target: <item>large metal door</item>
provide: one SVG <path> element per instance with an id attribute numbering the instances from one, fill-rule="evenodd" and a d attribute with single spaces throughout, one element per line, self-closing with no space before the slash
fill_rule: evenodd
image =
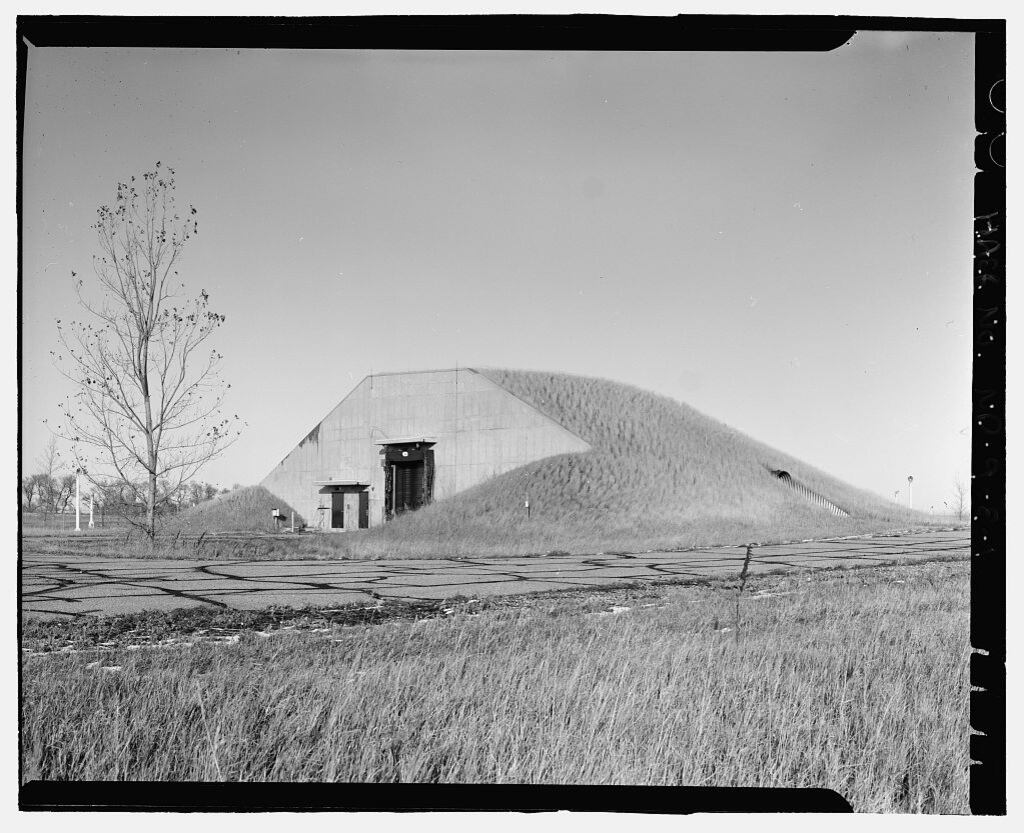
<path id="1" fill-rule="evenodd" d="M 431 501 L 433 497 L 434 453 L 430 446 L 434 442 L 416 442 L 385 444 L 383 450 L 384 484 L 384 520 L 389 519 L 397 514 L 417 509 Z"/>
<path id="2" fill-rule="evenodd" d="M 396 463 L 394 470 L 394 511 L 399 513 L 416 509 L 423 505 L 424 487 L 424 464 L 421 460 L 408 463 Z"/>

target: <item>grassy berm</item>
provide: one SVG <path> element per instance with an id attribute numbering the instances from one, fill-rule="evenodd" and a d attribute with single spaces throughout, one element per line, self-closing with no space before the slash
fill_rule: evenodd
<path id="1" fill-rule="evenodd" d="M 505 599 L 471 613 L 461 604 L 429 618 L 353 626 L 331 625 L 263 636 L 248 630 L 232 645 L 195 644 L 177 649 L 102 650 L 24 658 L 22 748 L 25 779 L 305 780 L 596 784 L 814 786 L 837 789 L 861 812 L 968 813 L 969 565 L 966 561 L 753 578 L 742 591 L 728 583 Z"/>
<path id="2" fill-rule="evenodd" d="M 261 486 L 249 486 L 222 494 L 169 518 L 160 531 L 166 536 L 178 533 L 195 535 L 205 533 L 212 534 L 229 532 L 258 532 L 271 533 L 289 529 L 293 516 L 297 528 L 304 524 L 304 520 L 290 505 Z M 279 511 L 283 520 L 278 524 L 271 513 L 275 508 Z"/>
<path id="3" fill-rule="evenodd" d="M 481 370 L 488 377 L 591 444 L 589 452 L 554 455 L 519 467 L 376 528 L 333 535 L 303 536 L 295 542 L 263 542 L 269 557 L 350 558 L 491 557 L 567 552 L 574 553 L 672 551 L 701 546 L 765 543 L 933 528 L 950 523 L 906 508 L 848 484 L 675 401 L 631 386 L 602 379 L 529 371 Z M 179 531 L 185 536 L 231 532 L 265 532 L 271 530 L 270 508 L 291 511 L 281 499 L 262 487 L 249 487 L 185 511 L 168 523 L 159 545 L 166 549 Z M 850 514 L 840 518 L 800 495 L 771 473 L 783 469 L 801 484 L 841 506 Z M 219 543 L 209 549 L 217 558 L 243 549 Z M 529 498 L 530 516 L 523 506 Z"/>
<path id="4" fill-rule="evenodd" d="M 509 471 L 361 536 L 347 536 L 333 544 L 352 556 L 521 554 L 559 550 L 574 552 L 676 550 L 705 545 L 784 541 L 892 531 L 931 523 L 929 518 L 850 485 L 707 416 L 685 404 L 635 387 L 603 379 L 553 373 L 482 368 L 478 371 L 590 443 L 591 451 L 546 458 Z M 771 474 L 783 469 L 802 484 L 847 510 L 849 517 L 837 517 L 798 494 Z M 751 408 L 771 408 L 771 403 L 751 402 Z M 523 506 L 527 497 L 532 509 L 528 519 Z"/>

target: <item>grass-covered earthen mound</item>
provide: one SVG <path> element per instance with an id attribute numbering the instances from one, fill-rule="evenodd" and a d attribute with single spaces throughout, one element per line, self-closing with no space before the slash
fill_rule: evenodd
<path id="1" fill-rule="evenodd" d="M 233 490 L 183 511 L 167 523 L 170 531 L 180 530 L 184 533 L 261 532 L 275 532 L 275 523 L 272 514 L 273 509 L 278 509 L 284 518 L 281 529 L 290 528 L 292 507 L 263 487 L 257 485 Z M 296 512 L 295 517 L 296 529 L 302 525 L 303 520 Z"/>
<path id="2" fill-rule="evenodd" d="M 489 551 L 538 552 L 561 549 L 573 552 L 656 549 L 857 534 L 926 525 L 928 517 L 909 511 L 841 481 L 706 416 L 684 404 L 631 386 L 600 379 L 541 372 L 481 370 L 484 374 L 590 443 L 592 451 L 547 458 L 491 479 L 470 490 L 399 518 L 370 536 L 388 543 L 381 548 L 421 549 L 426 553 Z M 772 474 L 772 470 L 787 470 L 793 479 L 848 511 L 850 517 L 838 517 L 806 499 Z M 523 504 L 528 497 L 531 507 L 529 519 Z M 352 548 L 362 550 L 369 540 Z"/>

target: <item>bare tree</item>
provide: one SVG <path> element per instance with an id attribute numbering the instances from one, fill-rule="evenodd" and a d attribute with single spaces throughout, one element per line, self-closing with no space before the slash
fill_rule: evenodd
<path id="1" fill-rule="evenodd" d="M 207 493 L 209 488 L 209 484 L 204 484 L 198 481 L 194 481 L 189 484 L 188 500 L 191 506 L 195 506 L 207 499 Z"/>
<path id="2" fill-rule="evenodd" d="M 22 498 L 24 503 L 24 508 L 29 512 L 33 511 L 34 504 L 33 501 L 39 497 L 40 488 L 41 484 L 39 474 L 23 477 L 21 485 Z"/>
<path id="3" fill-rule="evenodd" d="M 62 514 L 66 511 L 67 506 L 74 494 L 75 490 L 76 482 L 74 474 L 66 474 L 62 476 L 54 479 L 54 511 Z"/>
<path id="4" fill-rule="evenodd" d="M 190 206 L 182 217 L 176 209 L 174 171 L 157 162 L 154 170 L 117 185 L 114 206 L 99 206 L 95 226 L 101 254 L 93 258 L 99 296 L 86 297 L 83 280 L 76 280 L 79 301 L 90 320 L 57 325 L 63 353 L 55 355 L 57 364 L 78 389 L 62 406 L 63 421 L 58 433 L 71 441 L 76 467 L 107 496 L 118 495 L 112 507 L 153 539 L 156 533 L 158 510 L 174 498 L 181 486 L 238 437 L 239 418 L 226 419 L 220 411 L 226 389 L 219 377 L 220 353 L 207 347 L 207 341 L 226 318 L 210 310 L 207 291 L 187 299 L 177 269 L 186 243 L 198 231 L 196 209 Z M 142 518 L 131 510 L 144 506 Z"/>
<path id="5" fill-rule="evenodd" d="M 956 515 L 958 520 L 963 520 L 968 508 L 970 500 L 970 494 L 967 487 L 959 475 L 955 475 L 953 490 L 952 510 Z"/>
<path id="6" fill-rule="evenodd" d="M 52 436 L 49 441 L 41 456 L 36 460 L 40 470 L 41 478 L 40 503 L 44 508 L 45 517 L 56 510 L 59 497 L 59 481 L 58 477 L 60 468 L 59 460 L 60 456 L 56 437 Z"/>

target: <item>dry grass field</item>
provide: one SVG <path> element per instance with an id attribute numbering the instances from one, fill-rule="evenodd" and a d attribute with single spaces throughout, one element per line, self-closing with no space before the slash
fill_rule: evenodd
<path id="1" fill-rule="evenodd" d="M 454 605 L 450 615 L 356 626 L 324 625 L 269 635 L 247 631 L 219 646 L 198 640 L 191 647 L 131 650 L 116 644 L 90 651 L 23 658 L 22 749 L 24 779 L 325 780 L 391 782 L 812 786 L 835 788 L 860 812 L 967 813 L 969 562 L 959 562 L 756 577 L 742 590 L 730 583 L 508 599 L 478 608 Z M 46 640 L 44 623 L 31 630 L 36 648 Z"/>

